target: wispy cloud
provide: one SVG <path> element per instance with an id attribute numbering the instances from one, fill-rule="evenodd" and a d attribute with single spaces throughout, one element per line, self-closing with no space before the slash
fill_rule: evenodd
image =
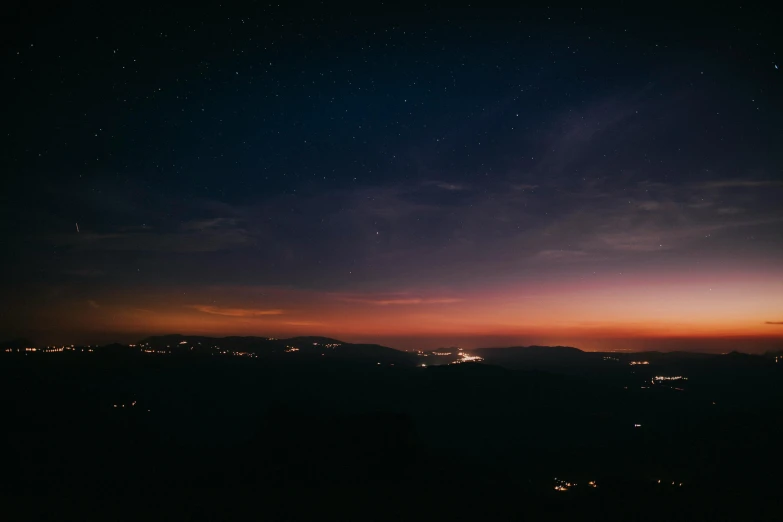
<path id="1" fill-rule="evenodd" d="M 611 142 L 614 146 L 633 126 L 637 108 L 649 88 L 645 88 L 633 96 L 627 97 L 608 96 L 603 100 L 595 103 L 580 111 L 569 111 L 563 114 L 561 118 L 555 118 L 549 130 L 549 142 L 542 157 L 538 158 L 532 172 L 539 180 L 541 175 L 558 177 L 565 172 L 575 163 L 583 160 L 593 154 L 598 142 L 606 144 Z"/>
<path id="2" fill-rule="evenodd" d="M 464 299 L 452 298 L 430 298 L 399 296 L 376 297 L 358 296 L 343 296 L 339 298 L 345 301 L 356 302 L 380 306 L 399 305 L 412 305 L 435 304 L 450 304 L 464 301 Z"/>
<path id="3" fill-rule="evenodd" d="M 599 234 L 595 236 L 593 246 L 598 249 L 605 250 L 623 251 L 632 252 L 652 252 L 672 248 L 673 246 L 668 237 L 665 245 L 662 238 L 664 234 L 659 230 L 651 229 L 645 232 L 640 231 Z"/>
<path id="4" fill-rule="evenodd" d="M 87 301 L 90 307 L 95 308 L 95 309 L 100 308 L 100 306 L 96 301 L 92 300 L 89 300 Z"/>
<path id="5" fill-rule="evenodd" d="M 772 198 L 761 199 L 728 191 L 719 195 L 705 191 L 705 184 L 634 182 L 630 180 L 624 183 L 595 183 L 589 191 L 579 187 L 560 199 L 562 211 L 555 214 L 543 228 L 544 235 L 553 239 L 550 249 L 581 250 L 594 254 L 617 252 L 627 254 L 690 249 L 700 240 L 723 241 L 747 235 L 743 229 L 770 226 L 783 221 Z M 778 185 L 770 182 L 730 182 L 734 185 L 757 187 Z M 729 186 L 729 184 L 715 181 L 708 186 Z"/>
<path id="6" fill-rule="evenodd" d="M 766 324 L 769 325 L 783 325 L 783 321 L 768 321 L 764 323 Z"/>
<path id="7" fill-rule="evenodd" d="M 430 183 L 434 186 L 443 190 L 452 191 L 461 191 L 466 189 L 465 185 L 454 183 L 437 181 Z"/>
<path id="8" fill-rule="evenodd" d="M 464 283 L 464 274 L 496 280 L 525 271 L 526 262 L 539 268 L 549 261 L 559 264 L 638 257 L 662 250 L 672 257 L 685 250 L 703 251 L 702 246 L 753 235 L 752 227 L 768 227 L 781 220 L 774 192 L 783 182 L 765 179 L 769 174 L 736 173 L 744 179 L 703 181 L 685 176 L 663 178 L 655 165 L 634 171 L 636 154 L 629 152 L 661 128 L 648 129 L 639 113 L 654 114 L 659 102 L 642 92 L 637 96 L 596 100 L 552 118 L 552 124 L 529 138 L 532 153 L 513 152 L 495 160 L 486 182 L 471 178 L 471 185 L 454 176 L 451 168 L 436 158 L 426 161 L 419 177 L 392 183 L 289 194 L 270 194 L 241 204 L 173 198 L 138 185 L 130 191 L 123 185 L 86 201 L 95 214 L 112 216 L 101 223 L 80 217 L 81 234 L 71 231 L 70 202 L 45 229 L 54 231 L 62 220 L 64 234 L 55 238 L 61 255 L 73 257 L 67 267 L 79 267 L 85 250 L 110 252 L 104 257 L 129 266 L 99 265 L 112 268 L 112 275 L 136 270 L 136 259 L 166 258 L 166 254 L 232 252 L 239 255 L 170 255 L 182 269 L 170 274 L 171 279 L 225 281 L 253 280 L 260 285 L 278 284 L 298 286 L 305 280 L 323 288 L 340 288 L 346 292 L 416 288 L 411 295 L 355 295 L 347 298 L 371 306 L 446 305 L 460 301 L 427 286 L 437 281 L 438 289 Z M 201 313 L 242 317 L 264 315 L 243 309 L 206 308 Z M 204 271 L 209 262 L 224 258 L 232 269 Z M 380 275 L 384 280 L 374 287 L 354 286 L 356 281 L 372 281 Z M 272 301 L 277 306 L 288 309 L 287 302 Z M 92 263 L 103 263 L 104 258 L 96 255 Z"/>
<path id="9" fill-rule="evenodd" d="M 736 179 L 734 180 L 721 180 L 709 181 L 696 184 L 698 187 L 710 189 L 733 188 L 761 188 L 768 187 L 783 186 L 783 181 L 773 180 L 750 180 Z"/>
<path id="10" fill-rule="evenodd" d="M 676 222 L 674 218 L 679 218 L 680 225 L 673 227 L 665 220 L 659 222 L 641 223 L 634 225 L 629 225 L 626 230 L 600 231 L 586 237 L 580 244 L 587 250 L 621 251 L 628 252 L 648 252 L 669 250 L 680 247 L 695 239 L 712 237 L 716 233 L 730 231 L 734 229 L 767 225 L 783 222 L 783 218 L 772 218 L 722 222 L 698 220 L 687 217 L 670 215 L 667 220 Z"/>
<path id="11" fill-rule="evenodd" d="M 238 220 L 234 218 L 216 217 L 217 218 L 198 220 L 194 220 L 184 223 L 181 228 L 184 230 L 195 230 L 200 231 L 221 228 L 233 227 L 237 225 Z"/>
<path id="12" fill-rule="evenodd" d="M 284 314 L 284 311 L 279 309 L 266 309 L 244 308 L 226 308 L 208 305 L 191 305 L 188 307 L 204 313 L 215 315 L 234 317 L 254 317 L 280 315 Z"/>
<path id="13" fill-rule="evenodd" d="M 105 251 L 190 252 L 212 252 L 252 245 L 255 241 L 245 228 L 239 226 L 237 220 L 230 218 L 214 218 L 214 219 L 185 222 L 175 229 L 164 231 L 152 229 L 98 233 L 94 232 L 86 232 L 55 237 L 55 243 L 68 245 L 78 249 Z"/>
<path id="14" fill-rule="evenodd" d="M 582 259 L 587 255 L 587 252 L 579 250 L 543 250 L 534 255 L 533 258 L 545 261 L 562 261 Z"/>
<path id="15" fill-rule="evenodd" d="M 661 208 L 661 203 L 657 201 L 643 201 L 638 204 L 638 208 L 642 210 L 651 211 L 657 210 Z"/>

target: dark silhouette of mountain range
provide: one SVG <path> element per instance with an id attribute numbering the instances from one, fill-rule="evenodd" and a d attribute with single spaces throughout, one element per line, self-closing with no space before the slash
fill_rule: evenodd
<path id="1" fill-rule="evenodd" d="M 500 363 L 508 361 L 523 361 L 527 360 L 544 362 L 551 361 L 582 360 L 589 354 L 577 348 L 562 346 L 556 346 L 552 347 L 544 346 L 516 346 L 518 347 L 496 348 L 482 348 L 470 351 L 482 357 L 487 361 Z"/>
<path id="2" fill-rule="evenodd" d="M 283 339 L 250 336 L 242 337 L 233 336 L 223 337 L 188 336 L 176 334 L 148 337 L 138 342 L 138 347 L 180 354 L 188 353 L 197 354 L 219 354 L 223 352 L 251 354 L 259 358 L 268 358 L 296 361 L 303 358 L 322 357 L 332 360 L 347 360 L 370 363 L 412 365 L 417 362 L 414 354 L 375 344 L 354 344 L 327 337 L 313 336 L 287 338 Z"/>
<path id="3" fill-rule="evenodd" d="M 146 337 L 131 346 L 115 343 L 94 348 L 101 353 L 121 353 L 147 350 L 159 353 L 200 355 L 249 354 L 256 358 L 296 361 L 318 357 L 334 360 L 413 366 L 447 364 L 459 361 L 461 350 L 456 347 L 442 348 L 420 353 L 428 358 L 419 357 L 413 353 L 375 344 L 356 344 L 321 336 L 303 336 L 281 339 L 257 336 L 235 336 L 219 337 L 173 334 Z M 515 369 L 538 369 L 548 371 L 578 371 L 605 366 L 607 359 L 625 364 L 635 361 L 673 365 L 685 365 L 697 363 L 719 367 L 746 365 L 763 365 L 770 360 L 783 360 L 783 351 L 769 352 L 763 355 L 747 354 L 735 350 L 727 354 L 697 353 L 683 351 L 661 352 L 657 351 L 635 352 L 587 352 L 570 346 L 513 346 L 465 350 L 464 353 L 481 357 L 484 363 Z M 0 343 L 0 350 L 22 350 L 36 345 L 26 339 L 16 339 Z"/>
<path id="4" fill-rule="evenodd" d="M 441 349 L 450 356 L 404 352 L 380 345 L 348 343 L 325 337 L 268 338 L 169 335 L 149 337 L 131 345 L 118 344 L 57 352 L 0 352 L 0 405 L 5 428 L 0 434 L 5 459 L 0 470 L 0 490 L 17 501 L 28 494 L 41 496 L 57 507 L 54 495 L 61 494 L 70 501 L 95 498 L 83 492 L 113 492 L 129 505 L 153 491 L 177 510 L 200 511 L 193 500 L 211 495 L 223 520 L 227 509 L 242 505 L 243 513 L 258 515 L 258 492 L 286 493 L 285 510 L 344 493 L 372 490 L 390 492 L 378 505 L 394 506 L 412 494 L 429 499 L 441 515 L 450 507 L 453 520 L 464 514 L 464 497 L 477 501 L 479 510 L 470 519 L 485 519 L 490 506 L 505 520 L 519 519 L 517 510 L 540 505 L 546 514 L 571 507 L 576 514 L 590 506 L 606 516 L 601 520 L 639 520 L 639 510 L 652 505 L 676 514 L 695 504 L 708 511 L 705 519 L 749 520 L 747 506 L 777 506 L 782 458 L 778 442 L 783 438 L 783 367 L 772 354 L 596 353 L 569 347 L 509 347 L 465 351 Z M 555 476 L 579 485 L 564 492 L 553 489 Z M 462 352 L 481 356 L 482 362 L 460 362 Z M 595 480 L 597 489 L 583 486 Z M 332 508 L 342 514 L 343 503 Z"/>

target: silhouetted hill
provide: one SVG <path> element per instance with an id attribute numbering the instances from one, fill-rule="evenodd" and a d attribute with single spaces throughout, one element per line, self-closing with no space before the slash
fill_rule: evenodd
<path id="1" fill-rule="evenodd" d="M 679 360 L 704 360 L 715 357 L 719 354 L 679 351 L 664 352 L 656 351 L 646 351 L 644 352 L 637 352 L 617 354 L 615 353 L 603 354 L 618 356 L 622 358 L 628 358 L 634 360 L 646 360 L 650 362 L 665 362 Z"/>
<path id="2" fill-rule="evenodd" d="M 343 341 L 331 338 L 326 337 L 314 336 L 301 336 L 297 337 L 289 338 L 283 340 L 290 344 L 308 343 L 313 344 L 313 343 L 322 344 L 347 344 L 343 342 Z"/>
<path id="3" fill-rule="evenodd" d="M 244 336 L 213 337 L 176 334 L 151 336 L 142 340 L 137 344 L 148 344 L 153 347 L 160 348 L 174 346 L 182 344 L 193 345 L 204 345 L 221 343 L 225 345 L 242 346 L 260 342 L 267 342 L 269 339 L 265 337 Z"/>
<path id="4" fill-rule="evenodd" d="M 21 338 L 0 342 L 0 349 L 4 350 L 9 348 L 12 349 L 22 349 L 26 347 L 33 347 L 36 345 L 32 341 L 22 338 Z"/>
<path id="5" fill-rule="evenodd" d="M 460 379 L 504 379 L 508 378 L 510 374 L 510 370 L 496 365 L 473 362 L 466 363 L 432 366 L 427 368 L 427 372 L 431 375 L 441 379 L 443 377 L 451 379 L 455 378 Z"/>
<path id="6" fill-rule="evenodd" d="M 536 369 L 574 374 L 584 371 L 591 371 L 601 368 L 607 368 L 612 364 L 627 365 L 636 362 L 644 362 L 658 369 L 663 368 L 669 371 L 701 365 L 708 367 L 735 367 L 768 364 L 774 357 L 732 352 L 728 354 L 700 353 L 680 351 L 666 352 L 651 351 L 643 352 L 585 352 L 573 347 L 557 346 L 551 347 L 539 346 L 527 347 L 485 348 L 471 350 L 471 353 L 482 357 L 484 362 L 515 369 Z M 641 371 L 642 366 L 636 366 Z"/>
<path id="7" fill-rule="evenodd" d="M 722 355 L 714 356 L 709 360 L 710 366 L 736 367 L 735 368 L 751 366 L 756 367 L 768 366 L 770 362 L 767 358 L 762 355 L 741 353 L 743 352 L 732 351 L 730 353 Z"/>
<path id="8" fill-rule="evenodd" d="M 380 345 L 370 344 L 356 344 L 344 343 L 339 346 L 331 350 L 332 356 L 335 357 L 357 360 L 363 360 L 385 364 L 400 364 L 413 365 L 417 363 L 417 357 L 413 354 Z"/>
<path id="9" fill-rule="evenodd" d="M 99 351 L 104 354 L 124 354 L 136 352 L 135 348 L 125 345 L 118 343 L 112 343 L 112 344 L 101 346 Z"/>
<path id="10" fill-rule="evenodd" d="M 414 354 L 379 345 L 346 343 L 339 340 L 326 337 L 306 336 L 283 339 L 250 336 L 242 337 L 237 336 L 223 337 L 188 336 L 176 334 L 150 337 L 138 342 L 139 349 L 147 349 L 164 353 L 204 355 L 249 354 L 256 358 L 277 359 L 294 362 L 313 357 L 324 358 L 328 360 L 346 360 L 367 363 L 414 365 L 417 361 Z"/>
<path id="11" fill-rule="evenodd" d="M 539 346 L 520 347 L 494 348 L 484 348 L 472 350 L 471 353 L 480 356 L 488 363 L 511 367 L 530 367 L 573 364 L 579 362 L 585 362 L 591 359 L 595 359 L 594 355 L 572 347 L 558 346 L 553 347 Z"/>

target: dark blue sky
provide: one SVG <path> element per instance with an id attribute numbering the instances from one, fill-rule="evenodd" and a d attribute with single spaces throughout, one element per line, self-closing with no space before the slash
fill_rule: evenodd
<path id="1" fill-rule="evenodd" d="M 735 301 L 718 315 L 734 326 L 722 334 L 780 338 L 780 329 L 751 327 L 783 318 L 783 301 L 756 289 L 759 276 L 769 291 L 781 291 L 782 151 L 780 41 L 767 13 L 737 8 L 720 12 L 652 10 L 499 10 L 366 7 L 362 10 L 250 7 L 243 8 L 58 10 L 18 9 L 4 21 L 3 57 L 7 91 L 2 129 L 4 285 L 22 299 L 5 305 L 0 333 L 11 336 L 101 338 L 194 328 L 209 332 L 310 333 L 417 338 L 453 334 L 598 343 L 603 337 L 656 337 L 640 324 L 658 324 L 673 336 L 708 335 L 702 311 L 676 325 L 663 311 L 649 308 L 620 274 L 633 275 L 640 284 L 658 286 L 711 273 L 730 287 L 723 299 Z M 624 291 L 629 315 L 598 317 L 568 304 L 588 276 Z M 507 298 L 534 293 L 558 298 L 547 316 L 533 320 L 524 307 L 509 316 Z M 332 308 L 333 298 L 341 302 L 385 303 L 368 312 L 364 330 L 351 309 Z M 673 289 L 647 301 L 683 300 Z M 249 310 L 241 320 L 214 310 Z M 130 309 L 154 312 L 155 321 L 132 315 Z M 693 295 L 688 306 L 715 299 Z M 252 310 L 282 310 L 280 314 L 253 314 Z"/>

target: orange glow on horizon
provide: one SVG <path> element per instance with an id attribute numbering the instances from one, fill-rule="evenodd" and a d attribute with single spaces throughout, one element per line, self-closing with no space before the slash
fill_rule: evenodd
<path id="1" fill-rule="evenodd" d="M 617 281 L 597 280 L 567 283 L 553 282 L 460 292 L 445 292 L 331 293 L 275 287 L 214 287 L 162 294 L 154 289 L 92 300 L 90 304 L 66 303 L 48 310 L 47 323 L 89 333 L 95 331 L 147 334 L 178 333 L 209 335 L 271 335 L 277 337 L 300 335 L 326 335 L 347 340 L 360 339 L 369 342 L 377 338 L 420 338 L 423 347 L 436 338 L 492 338 L 517 339 L 548 344 L 568 344 L 590 350 L 602 349 L 605 344 L 618 345 L 624 340 L 631 346 L 669 339 L 752 338 L 783 339 L 783 326 L 772 324 L 783 316 L 783 287 L 779 280 L 770 284 L 770 275 L 724 278 L 719 284 L 716 277 L 684 282 L 632 280 Z"/>

